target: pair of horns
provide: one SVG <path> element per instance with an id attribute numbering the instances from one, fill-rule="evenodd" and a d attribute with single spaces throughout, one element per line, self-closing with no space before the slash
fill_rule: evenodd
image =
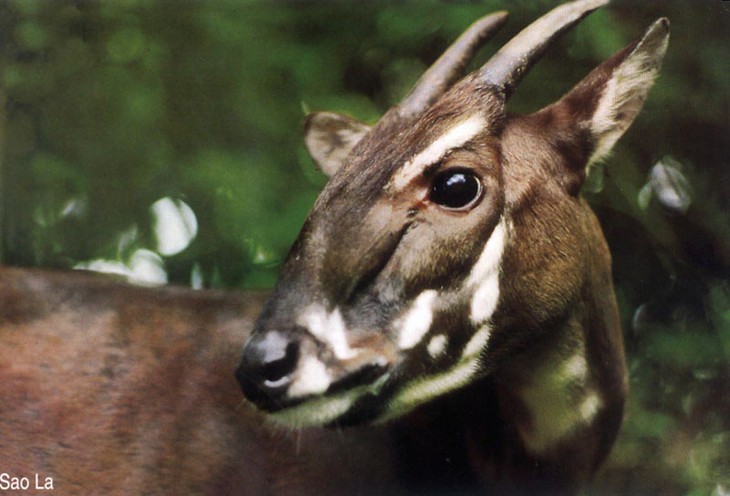
<path id="1" fill-rule="evenodd" d="M 505 45 L 488 61 L 478 71 L 479 77 L 485 85 L 491 87 L 506 99 L 511 95 L 517 85 L 531 67 L 542 55 L 552 42 L 594 10 L 608 3 L 608 0 L 577 0 L 559 6 L 535 21 L 517 35 Z M 422 113 L 434 103 L 463 73 L 466 66 L 481 46 L 488 41 L 505 22 L 507 17 L 507 12 L 498 12 L 483 17 L 469 27 L 422 76 L 408 95 L 399 105 L 399 115 L 404 118 L 412 118 Z"/>

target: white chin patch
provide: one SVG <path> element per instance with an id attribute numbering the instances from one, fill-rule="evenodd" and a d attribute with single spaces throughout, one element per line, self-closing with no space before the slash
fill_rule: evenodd
<path id="1" fill-rule="evenodd" d="M 270 414 L 269 418 L 275 423 L 292 428 L 299 428 L 325 425 L 334 422 L 348 412 L 358 399 L 368 394 L 377 395 L 389 378 L 391 374 L 384 374 L 374 382 L 353 388 L 353 389 L 329 396 L 322 397 L 305 402 L 299 405 Z"/>
<path id="2" fill-rule="evenodd" d="M 324 425 L 332 422 L 336 420 L 346 413 L 352 406 L 358 397 L 353 393 L 345 393 L 331 397 L 326 397 L 304 403 L 298 406 L 272 413 L 269 417 L 273 422 L 292 428 L 299 428 Z"/>

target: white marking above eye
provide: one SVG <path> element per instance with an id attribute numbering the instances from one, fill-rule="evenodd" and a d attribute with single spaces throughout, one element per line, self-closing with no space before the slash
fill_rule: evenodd
<path id="1" fill-rule="evenodd" d="M 402 167 L 393 178 L 392 183 L 396 190 L 400 190 L 422 173 L 424 168 L 442 159 L 450 150 L 463 146 L 483 130 L 486 124 L 484 117 L 480 115 L 473 115 L 451 127 L 423 150 L 406 163 Z"/>
<path id="2" fill-rule="evenodd" d="M 409 310 L 403 318 L 399 327 L 400 331 L 398 339 L 398 347 L 402 350 L 406 350 L 412 348 L 420 342 L 429 330 L 433 319 L 433 304 L 437 294 L 437 290 L 425 290 L 419 294 Z"/>

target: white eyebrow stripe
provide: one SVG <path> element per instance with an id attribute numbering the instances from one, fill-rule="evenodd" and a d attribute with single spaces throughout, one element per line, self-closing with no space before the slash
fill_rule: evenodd
<path id="1" fill-rule="evenodd" d="M 480 115 L 473 115 L 468 118 L 460 122 L 449 129 L 433 142 L 410 160 L 404 164 L 394 177 L 392 181 L 393 186 L 398 190 L 402 189 L 415 178 L 420 175 L 425 167 L 436 162 L 445 156 L 452 149 L 462 146 L 475 137 L 484 128 L 486 123 L 484 118 Z"/>

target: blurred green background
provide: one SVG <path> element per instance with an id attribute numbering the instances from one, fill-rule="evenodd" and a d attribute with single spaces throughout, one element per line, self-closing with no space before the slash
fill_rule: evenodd
<path id="1" fill-rule="evenodd" d="M 0 261 L 7 265 L 90 268 L 121 273 L 133 280 L 210 287 L 247 288 L 272 286 L 287 250 L 325 181 L 303 150 L 300 127 L 306 110 L 334 110 L 371 122 L 402 97 L 430 62 L 472 21 L 487 12 L 503 8 L 512 12 L 508 25 L 482 53 L 479 62 L 554 1 L 292 1 L 288 2 L 133 0 L 101 1 L 1 0 L 0 5 L 0 145 Z M 730 3 L 719 0 L 633 2 L 626 0 L 592 15 L 547 55 L 522 84 L 510 106 L 516 112 L 534 111 L 554 100 L 603 59 L 630 42 L 660 15 L 671 18 L 672 38 L 664 69 L 641 115 L 604 166 L 594 170 L 584 191 L 601 219 L 614 255 L 615 276 L 625 330 L 632 391 L 621 439 L 592 491 L 596 494 L 730 495 L 730 55 Z"/>

